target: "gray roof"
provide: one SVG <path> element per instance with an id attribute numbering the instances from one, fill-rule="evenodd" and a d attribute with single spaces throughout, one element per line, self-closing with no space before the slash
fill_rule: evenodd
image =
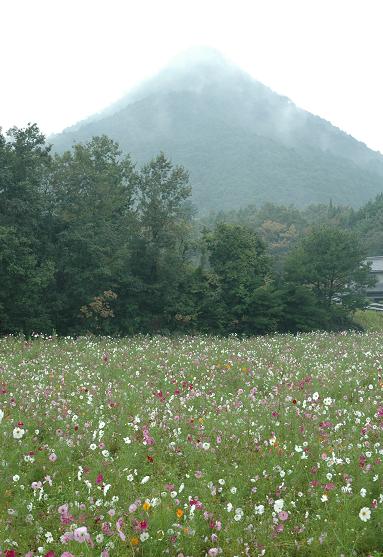
<path id="1" fill-rule="evenodd" d="M 368 257 L 366 261 L 371 262 L 371 268 L 372 272 L 383 272 L 383 256 L 374 256 L 372 257 Z"/>

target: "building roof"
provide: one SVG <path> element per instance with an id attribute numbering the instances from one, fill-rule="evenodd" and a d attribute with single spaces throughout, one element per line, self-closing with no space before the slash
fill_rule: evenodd
<path id="1" fill-rule="evenodd" d="M 368 256 L 367 261 L 371 263 L 371 271 L 374 272 L 383 272 L 383 256 L 372 256 L 374 257 L 369 257 Z"/>

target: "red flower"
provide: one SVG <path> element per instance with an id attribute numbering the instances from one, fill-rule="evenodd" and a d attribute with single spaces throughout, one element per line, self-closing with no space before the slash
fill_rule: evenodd
<path id="1" fill-rule="evenodd" d="M 16 557 L 16 551 L 13 549 L 9 550 L 5 550 L 5 557 Z"/>
<path id="2" fill-rule="evenodd" d="M 148 462 L 153 463 L 154 460 L 153 457 L 148 455 L 147 458 Z"/>
<path id="3" fill-rule="evenodd" d="M 103 476 L 100 472 L 97 476 L 96 480 L 96 484 L 102 484 L 103 482 Z"/>

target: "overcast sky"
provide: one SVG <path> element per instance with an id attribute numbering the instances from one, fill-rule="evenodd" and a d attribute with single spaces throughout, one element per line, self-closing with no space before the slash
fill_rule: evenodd
<path id="1" fill-rule="evenodd" d="M 44 133 L 56 132 L 105 107 L 120 97 L 136 83 L 156 72 L 181 51 L 196 44 L 215 47 L 253 76 L 279 93 L 288 96 L 299 106 L 323 117 L 373 148 L 383 152 L 383 61 L 383 0 L 92 0 L 0 0 L 0 126 L 7 130 L 11 125 L 24 126 L 28 121 L 37 122 Z"/>

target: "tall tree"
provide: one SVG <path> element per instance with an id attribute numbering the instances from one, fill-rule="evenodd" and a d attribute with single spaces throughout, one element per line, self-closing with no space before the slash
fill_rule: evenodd
<path id="1" fill-rule="evenodd" d="M 312 229 L 309 233 L 290 254 L 286 263 L 286 280 L 290 282 L 307 286 L 314 292 L 321 304 L 329 308 L 342 307 L 347 311 L 362 307 L 366 305 L 365 288 L 372 285 L 374 281 L 370 274 L 369 264 L 365 260 L 366 254 L 356 235 L 349 231 L 329 226 L 319 226 Z"/>
<path id="2" fill-rule="evenodd" d="M 45 303 L 45 299 L 54 274 L 54 266 L 52 232 L 52 217 L 48 183 L 48 175 L 51 162 L 50 148 L 45 144 L 45 139 L 36 125 L 28 125 L 25 129 L 12 128 L 6 136 L 0 133 L 0 280 L 1 284 L 0 299 L 0 332 L 13 332 L 50 331 L 52 326 Z"/>
<path id="3" fill-rule="evenodd" d="M 118 286 L 119 276 L 127 271 L 132 230 L 134 226 L 134 208 L 135 172 L 129 156 L 122 157 L 118 145 L 105 136 L 93 138 L 89 143 L 75 145 L 73 150 L 55 158 L 51 178 L 55 198 L 57 222 L 56 234 L 57 242 L 57 253 L 56 298 L 54 302 L 56 317 L 62 331 L 76 330 L 87 325 L 82 320 L 81 308 L 106 291 L 114 291 Z"/>
<path id="4" fill-rule="evenodd" d="M 263 333 L 276 329 L 279 312 L 279 304 L 272 283 L 270 275 L 270 261 L 264 244 L 251 229 L 238 225 L 219 223 L 212 232 L 205 232 L 205 240 L 209 253 L 210 272 L 208 296 L 215 298 L 216 302 L 214 310 L 217 316 L 217 325 L 226 332 Z"/>
<path id="5" fill-rule="evenodd" d="M 132 275 L 128 278 L 121 302 L 131 308 L 131 312 L 139 316 L 136 326 L 143 330 L 157 330 L 166 327 L 172 328 L 178 324 L 174 321 L 178 308 L 177 297 L 187 261 L 191 228 L 191 219 L 192 209 L 188 201 L 191 191 L 188 174 L 182 166 L 175 166 L 161 153 L 142 168 L 137 176 L 136 205 L 137 227 L 134 238 L 131 262 Z"/>

